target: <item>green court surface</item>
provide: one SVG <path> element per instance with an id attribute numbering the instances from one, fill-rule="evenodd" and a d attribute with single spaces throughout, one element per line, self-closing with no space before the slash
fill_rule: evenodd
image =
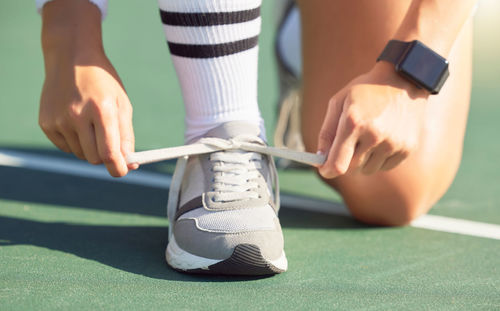
<path id="1" fill-rule="evenodd" d="M 146 166 L 133 177 L 123 180 L 106 179 L 103 168 L 91 168 L 52 147 L 37 125 L 38 100 L 43 79 L 43 67 L 39 40 L 40 20 L 35 11 L 33 1 L 3 0 L 0 7 L 0 310 L 132 310 L 137 309 L 160 310 L 274 310 L 310 310 L 321 309 L 362 310 L 500 310 L 500 162 L 499 124 L 500 110 L 500 40 L 500 24 L 496 18 L 500 12 L 500 6 L 497 0 L 483 0 L 476 17 L 473 95 L 462 165 L 455 181 L 443 199 L 429 213 L 445 217 L 428 218 L 404 228 L 384 228 L 364 226 L 345 215 L 339 196 L 321 184 L 311 171 L 280 171 L 284 204 L 280 216 L 284 230 L 289 271 L 281 275 L 265 278 L 217 277 L 184 275 L 169 269 L 164 260 L 168 223 L 165 217 L 168 177 L 172 170 L 172 162 Z M 123 80 L 134 106 L 134 121 L 138 149 L 143 150 L 182 144 L 183 112 L 180 92 L 164 40 L 155 1 L 123 1 L 110 1 L 110 14 L 104 24 L 106 49 Z M 273 58 L 273 1 L 265 1 L 263 10 L 264 30 L 261 37 L 260 86 L 259 100 L 269 133 L 273 130 L 278 89 L 275 64 Z M 438 224 L 431 231 L 429 222 L 438 219 Z M 461 234 L 446 231 L 466 230 Z M 445 228 L 450 221 L 453 229 Z"/>

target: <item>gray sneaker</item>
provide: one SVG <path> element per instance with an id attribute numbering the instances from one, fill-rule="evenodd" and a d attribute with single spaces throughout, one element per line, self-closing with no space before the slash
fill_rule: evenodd
<path id="1" fill-rule="evenodd" d="M 169 228 L 169 242 L 166 252 L 166 258 L 169 265 L 175 269 L 186 272 L 240 275 L 263 275 L 279 273 L 287 270 L 287 262 L 283 246 L 283 236 L 277 215 L 279 207 L 279 187 L 277 173 L 272 156 L 310 165 L 319 165 L 325 162 L 325 156 L 283 148 L 269 147 L 259 137 L 259 129 L 255 125 L 239 121 L 226 123 L 211 131 L 204 137 L 188 145 L 132 153 L 127 156 L 127 163 L 146 164 L 175 158 L 179 158 L 170 187 L 168 206 Z"/>
<path id="2" fill-rule="evenodd" d="M 166 251 L 167 262 L 173 268 L 183 272 L 238 275 L 264 275 L 280 273 L 287 270 L 287 261 L 284 250 L 283 235 L 278 217 L 279 201 L 273 195 L 273 178 L 277 183 L 277 176 L 272 158 L 268 155 L 239 149 L 232 149 L 182 157 L 178 161 L 169 196 L 168 212 L 169 222 L 169 242 Z M 266 148 L 265 144 L 259 137 L 259 128 L 244 122 L 228 122 L 212 130 L 202 139 L 206 141 L 212 138 L 219 139 L 223 143 L 230 140 Z"/>

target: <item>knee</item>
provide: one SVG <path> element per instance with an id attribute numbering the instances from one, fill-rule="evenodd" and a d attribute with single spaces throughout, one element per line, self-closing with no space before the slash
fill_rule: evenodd
<path id="1" fill-rule="evenodd" d="M 375 182 L 370 182 L 362 185 L 358 184 L 339 184 L 333 185 L 341 194 L 348 208 L 356 219 L 362 222 L 373 225 L 392 226 L 402 226 L 407 225 L 420 216 L 426 213 L 438 199 L 433 191 L 428 187 L 409 182 L 405 183 L 395 183 L 380 179 Z"/>
<path id="2" fill-rule="evenodd" d="M 430 209 L 431 205 L 419 198 L 412 198 L 401 196 L 396 194 L 391 197 L 374 197 L 366 198 L 363 200 L 357 200 L 345 201 L 348 207 L 354 217 L 361 222 L 373 225 L 388 226 L 404 226 L 409 224 L 415 219 L 425 213 Z"/>

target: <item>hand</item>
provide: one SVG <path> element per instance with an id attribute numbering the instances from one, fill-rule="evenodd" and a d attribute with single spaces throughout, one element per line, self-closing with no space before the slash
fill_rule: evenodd
<path id="1" fill-rule="evenodd" d="M 423 127 L 428 94 L 425 90 L 417 89 L 414 85 L 397 75 L 392 64 L 380 62 L 375 65 L 371 71 L 356 78 L 330 100 L 325 118 L 319 136 L 318 151 L 327 155 L 326 161 L 319 169 L 319 173 L 325 178 L 330 179 L 347 173 L 360 171 L 365 174 L 372 174 L 381 170 L 389 170 L 397 166 L 415 150 L 419 142 L 421 131 Z"/>
<path id="2" fill-rule="evenodd" d="M 66 152 L 72 152 L 79 158 L 94 164 L 104 163 L 110 174 L 115 177 L 125 176 L 130 169 L 136 169 L 138 165 L 126 165 L 126 155 L 134 151 L 134 136 L 132 124 L 132 108 L 118 75 L 109 61 L 103 53 L 97 53 L 91 59 L 84 62 L 74 61 L 74 57 L 61 57 L 52 65 L 46 65 L 46 77 L 42 92 L 40 104 L 39 123 L 42 129 L 47 136 L 57 147 Z"/>

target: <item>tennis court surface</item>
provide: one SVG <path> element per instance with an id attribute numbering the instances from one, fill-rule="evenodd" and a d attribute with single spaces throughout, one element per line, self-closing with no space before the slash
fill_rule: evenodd
<path id="1" fill-rule="evenodd" d="M 281 275 L 265 278 L 215 277 L 184 275 L 169 269 L 164 259 L 168 227 L 165 208 L 173 161 L 149 165 L 123 179 L 110 179 L 102 167 L 93 167 L 54 149 L 37 126 L 38 100 L 43 79 L 43 66 L 39 40 L 40 20 L 31 1 L 3 1 L 0 7 L 0 310 L 97 310 L 133 309 L 202 310 L 335 309 L 352 310 L 500 310 L 500 145 L 499 141 L 500 93 L 500 43 L 490 38 L 500 38 L 500 23 L 495 19 L 500 9 L 497 1 L 484 1 L 477 14 L 472 102 L 462 165 L 453 186 L 427 217 L 418 220 L 411 226 L 400 228 L 371 227 L 358 223 L 347 214 L 338 196 L 320 183 L 311 171 L 280 171 L 283 196 L 280 217 L 284 231 L 289 271 Z M 133 1 L 110 1 L 110 14 L 104 24 L 106 49 L 123 80 L 134 106 L 137 150 L 182 145 L 183 112 L 179 87 L 167 51 L 155 2 Z M 273 25 L 272 1 L 265 1 L 263 11 L 264 30 L 261 37 L 260 86 L 260 102 L 269 133 L 273 130 L 278 90 L 272 47 Z"/>

